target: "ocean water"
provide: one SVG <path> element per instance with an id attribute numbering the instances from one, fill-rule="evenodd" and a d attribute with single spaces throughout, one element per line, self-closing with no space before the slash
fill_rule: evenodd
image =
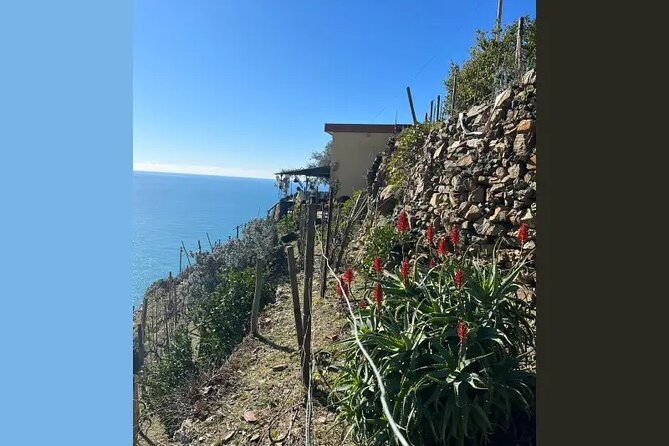
<path id="1" fill-rule="evenodd" d="M 174 276 L 179 272 L 179 249 L 182 240 L 188 250 L 197 251 L 199 239 L 203 250 L 210 250 L 207 232 L 213 245 L 218 239 L 222 242 L 236 235 L 234 227 L 256 217 L 265 217 L 269 208 L 279 199 L 279 192 L 273 180 L 195 175 L 133 172 L 133 226 L 132 249 L 132 302 L 137 306 L 143 298 L 145 290 L 153 281 L 167 276 L 170 270 Z M 183 266 L 187 266 L 187 259 L 183 257 Z"/>

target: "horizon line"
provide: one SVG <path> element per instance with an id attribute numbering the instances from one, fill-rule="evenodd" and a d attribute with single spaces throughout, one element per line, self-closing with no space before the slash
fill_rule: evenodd
<path id="1" fill-rule="evenodd" d="M 133 163 L 133 172 L 180 174 L 190 175 L 211 176 L 257 179 L 270 179 L 275 180 L 275 174 L 264 171 L 250 169 L 236 168 L 229 168 L 217 166 L 206 166 L 184 165 L 153 163 Z"/>

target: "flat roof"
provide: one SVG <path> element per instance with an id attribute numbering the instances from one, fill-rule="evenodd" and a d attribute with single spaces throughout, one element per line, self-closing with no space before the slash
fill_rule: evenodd
<path id="1" fill-rule="evenodd" d="M 331 134 L 337 132 L 364 133 L 386 133 L 391 134 L 396 133 L 412 125 L 408 124 L 347 124 L 325 123 L 324 128 L 325 132 Z"/>
<path id="2" fill-rule="evenodd" d="M 326 166 L 322 166 L 310 168 L 290 169 L 283 170 L 275 174 L 279 175 L 299 175 L 329 178 L 330 174 L 330 165 Z"/>

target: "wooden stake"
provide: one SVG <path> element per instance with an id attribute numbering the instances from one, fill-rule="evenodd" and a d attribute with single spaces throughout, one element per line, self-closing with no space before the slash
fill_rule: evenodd
<path id="1" fill-rule="evenodd" d="M 286 247 L 286 254 L 287 258 L 291 289 L 292 301 L 293 301 L 294 315 L 298 347 L 301 351 L 302 347 L 304 333 L 302 323 L 302 318 L 300 306 L 299 291 L 294 253 L 294 249 L 292 245 Z"/>
<path id="2" fill-rule="evenodd" d="M 303 320 L 304 338 L 302 362 L 303 381 L 305 385 L 309 384 L 311 354 L 311 315 L 312 297 L 314 248 L 315 228 L 316 206 L 312 204 L 308 204 L 308 218 L 306 228 L 306 241 L 304 263 L 304 286 L 303 309 Z"/>
<path id="3" fill-rule="evenodd" d="M 516 61 L 516 66 L 520 73 L 522 71 L 522 61 L 523 57 L 522 50 L 522 42 L 523 36 L 524 18 L 520 17 L 518 20 L 516 40 L 516 51 L 515 55 Z"/>
<path id="4" fill-rule="evenodd" d="M 325 241 L 322 254 L 329 258 L 329 249 L 331 233 L 332 214 L 333 200 L 333 195 L 331 190 L 328 203 L 327 218 L 327 225 L 326 232 Z M 320 297 L 324 299 L 327 289 L 327 279 L 326 262 L 324 258 L 321 258 L 321 270 L 320 293 Z"/>
<path id="5" fill-rule="evenodd" d="M 189 266 L 192 266 L 190 261 L 190 257 L 183 241 L 181 241 L 182 246 L 184 251 L 184 253 L 188 262 Z"/>
<path id="6" fill-rule="evenodd" d="M 181 274 L 182 270 L 182 255 L 183 251 L 182 247 L 180 247 L 179 264 L 179 274 Z"/>
<path id="7" fill-rule="evenodd" d="M 436 121 L 439 121 L 440 119 L 440 108 L 441 100 L 440 95 L 437 96 L 436 113 Z"/>
<path id="8" fill-rule="evenodd" d="M 430 104 L 429 121 L 431 122 L 433 121 L 434 111 L 434 100 L 431 100 Z"/>
<path id="9" fill-rule="evenodd" d="M 251 324 L 251 334 L 257 337 L 258 333 L 258 316 L 263 284 L 263 269 L 264 263 L 262 259 L 256 259 L 256 273 L 255 292 L 253 301 L 252 305 Z"/>
<path id="10" fill-rule="evenodd" d="M 457 84 L 458 76 L 458 72 L 457 68 L 455 69 L 453 80 L 453 85 L 451 95 L 451 115 L 455 114 L 456 106 Z"/>
<path id="11" fill-rule="evenodd" d="M 133 375 L 133 446 L 139 446 L 138 440 L 139 426 L 139 412 L 138 389 L 137 379 L 136 375 Z"/>
<path id="12" fill-rule="evenodd" d="M 413 120 L 415 126 L 418 122 L 416 116 L 412 98 L 411 91 L 409 86 L 408 85 L 406 89 L 409 102 L 411 112 Z"/>
<path id="13" fill-rule="evenodd" d="M 502 8 L 503 0 L 498 0 L 497 10 L 497 14 L 495 32 L 496 36 L 495 39 L 498 43 L 500 37 L 501 29 L 502 12 Z"/>
<path id="14" fill-rule="evenodd" d="M 198 249 L 201 254 L 202 251 L 201 244 L 199 238 L 198 240 Z"/>

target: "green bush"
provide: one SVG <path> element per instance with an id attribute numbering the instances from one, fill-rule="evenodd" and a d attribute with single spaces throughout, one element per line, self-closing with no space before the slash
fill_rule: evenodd
<path id="1" fill-rule="evenodd" d="M 240 271 L 225 269 L 219 273 L 219 283 L 213 292 L 196 307 L 193 321 L 199 331 L 198 361 L 207 366 L 218 366 L 233 350 L 241 341 L 249 329 L 250 316 L 255 287 L 255 269 L 248 268 Z M 274 286 L 268 281 L 264 281 L 262 296 L 265 301 L 270 297 Z"/>
<path id="2" fill-rule="evenodd" d="M 522 263 L 504 274 L 495 264 L 486 266 L 476 261 L 460 262 L 449 260 L 431 270 L 421 264 L 413 268 L 406 282 L 395 274 L 387 272 L 378 280 L 384 292 L 382 304 L 377 306 L 368 291 L 366 296 L 367 306 L 357 313 L 360 340 L 378 367 L 387 391 L 387 398 L 393 417 L 413 445 L 480 445 L 497 435 L 510 435 L 515 438 L 496 444 L 524 444 L 525 437 L 533 437 L 531 423 L 534 411 L 535 374 L 520 367 L 523 356 L 534 343 L 534 332 L 530 321 L 533 317 L 527 304 L 516 297 L 517 279 Z M 357 440 L 362 444 L 398 444 L 390 430 L 380 402 L 380 391 L 371 369 L 352 338 L 342 342 L 338 354 L 343 363 L 332 397 L 338 406 L 338 418 L 349 423 Z M 453 277 L 458 268 L 464 273 L 464 285 L 456 287 Z M 459 338 L 458 329 L 460 322 L 468 331 L 462 343 Z"/>
<path id="3" fill-rule="evenodd" d="M 283 216 L 278 222 L 276 228 L 278 236 L 282 236 L 296 231 L 299 229 L 299 222 L 301 207 L 299 203 L 296 203 L 293 208 L 291 212 Z"/>
<path id="4" fill-rule="evenodd" d="M 402 243 L 405 238 L 402 234 L 398 232 L 393 222 L 388 221 L 376 225 L 369 228 L 363 239 L 363 270 L 371 270 L 374 258 L 379 256 L 384 264 L 393 258 L 393 252 L 397 252 Z"/>
<path id="5" fill-rule="evenodd" d="M 477 30 L 476 43 L 470 50 L 470 58 L 460 66 L 453 64 L 445 83 L 447 93 L 445 103 L 451 104 L 454 79 L 457 72 L 456 111 L 463 111 L 472 106 L 480 103 L 518 78 L 521 73 L 536 66 L 536 22 L 525 16 L 524 23 L 523 46 L 523 67 L 519 70 L 516 66 L 515 58 L 516 44 L 517 21 L 503 29 L 499 41 L 495 40 L 494 32 L 487 33 Z"/>
<path id="6" fill-rule="evenodd" d="M 387 184 L 401 188 L 406 187 L 408 181 L 411 168 L 423 153 L 421 149 L 430 131 L 436 125 L 433 123 L 419 123 L 408 128 L 402 131 L 397 138 L 397 142 L 396 147 L 390 155 L 386 168 L 388 177 Z"/>
<path id="7" fill-rule="evenodd" d="M 155 413 L 163 424 L 168 435 L 172 435 L 178 429 L 188 413 L 183 403 L 188 397 L 191 381 L 196 375 L 198 368 L 193 358 L 193 351 L 190 338 L 185 328 L 181 327 L 174 332 L 172 342 L 160 360 L 147 367 L 145 371 L 144 388 L 146 393 L 144 399 L 148 404 L 149 410 Z"/>

